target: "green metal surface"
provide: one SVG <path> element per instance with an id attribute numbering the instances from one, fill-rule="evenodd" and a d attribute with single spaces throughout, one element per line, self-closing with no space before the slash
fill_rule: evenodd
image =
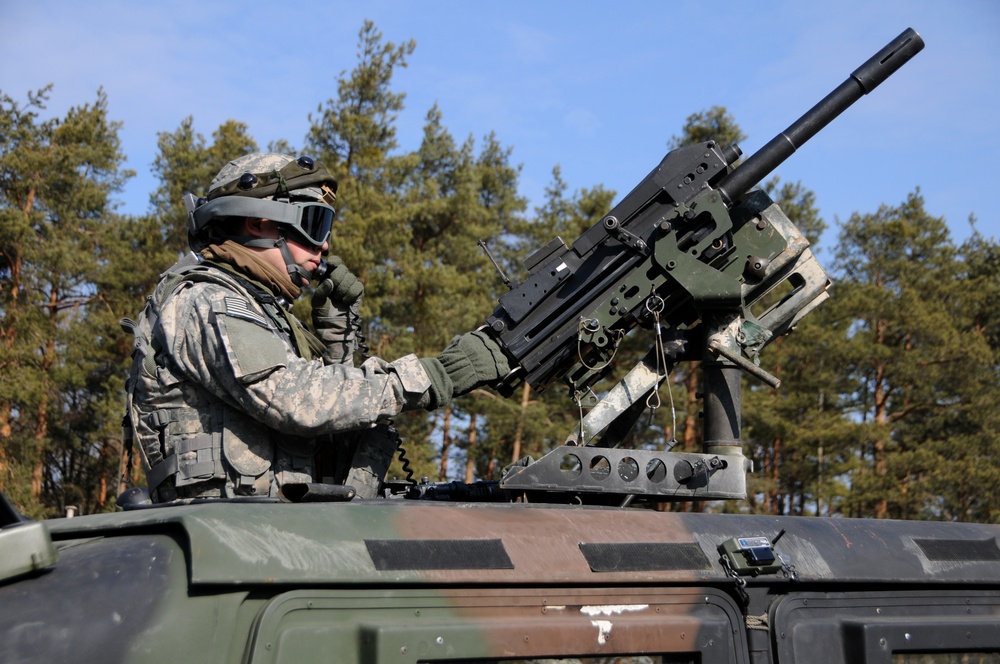
<path id="1" fill-rule="evenodd" d="M 22 575 L 40 571 L 55 564 L 59 558 L 50 536 L 46 524 L 42 522 L 31 522 L 9 527 L 0 530 L 0 582 L 15 578 Z"/>
<path id="2" fill-rule="evenodd" d="M 991 525 L 660 512 L 654 510 L 514 504 L 454 504 L 396 499 L 332 504 L 260 504 L 215 503 L 150 509 L 47 522 L 56 541 L 97 535 L 120 536 L 154 532 L 169 533 L 184 547 L 191 585 L 336 585 L 340 586 L 457 585 L 513 585 L 633 583 L 697 583 L 726 581 L 727 576 L 719 561 L 718 546 L 732 537 L 773 536 L 783 529 L 787 532 L 776 547 L 798 568 L 802 580 L 862 583 L 870 581 L 1000 583 L 1000 527 Z M 580 549 L 584 543 L 626 547 L 640 543 L 696 546 L 712 565 L 706 568 L 622 567 L 596 574 Z M 495 543 L 510 560 L 510 568 L 492 568 L 473 558 L 435 567 L 435 551 L 428 551 L 427 560 L 378 569 L 365 542 L 442 543 L 436 550 L 445 551 L 449 543 Z M 941 542 L 941 554 L 926 542 Z"/>
<path id="3" fill-rule="evenodd" d="M 962 603 L 975 593 L 983 607 L 995 605 L 1000 586 L 1000 527 L 992 525 L 659 512 L 653 510 L 519 504 L 469 505 L 398 499 L 331 504 L 209 503 L 154 508 L 46 522 L 61 559 L 46 571 L 0 585 L 0 661 L 71 661 L 212 663 L 331 661 L 353 663 L 609 657 L 670 654 L 664 662 L 763 662 L 783 627 L 766 625 L 769 606 L 805 606 L 798 597 L 823 598 L 834 592 L 857 596 L 862 612 L 849 620 L 798 611 L 807 629 L 814 614 L 828 621 L 817 629 L 832 643 L 850 641 L 852 629 L 875 629 L 900 640 L 909 622 L 907 605 L 923 605 L 913 624 L 933 624 L 943 635 L 960 634 L 935 618 L 934 602 L 965 611 L 977 644 L 1000 642 L 987 633 L 988 609 Z M 734 538 L 768 538 L 780 559 L 796 569 L 797 581 L 778 571 L 734 578 L 721 562 L 720 546 Z M 878 622 L 880 599 L 892 593 L 896 619 L 888 626 Z M 821 649 L 823 656 L 809 661 L 844 663 L 843 649 Z M 795 636 L 794 662 L 806 657 L 808 638 Z"/>

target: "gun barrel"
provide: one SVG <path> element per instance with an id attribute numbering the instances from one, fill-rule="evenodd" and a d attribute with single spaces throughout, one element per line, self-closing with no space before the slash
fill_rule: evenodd
<path id="1" fill-rule="evenodd" d="M 743 193 L 757 184 L 801 146 L 865 94 L 869 93 L 906 63 L 925 46 L 922 38 L 912 28 L 908 28 L 853 72 L 851 76 L 816 105 L 720 181 L 716 187 L 728 207 Z"/>

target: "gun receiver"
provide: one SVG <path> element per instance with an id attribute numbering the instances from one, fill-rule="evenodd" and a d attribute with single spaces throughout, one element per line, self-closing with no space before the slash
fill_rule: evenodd
<path id="1" fill-rule="evenodd" d="M 744 463 L 716 463 L 718 455 L 742 455 L 740 433 L 740 372 L 745 370 L 777 388 L 779 381 L 757 365 L 757 354 L 770 340 L 791 330 L 798 321 L 828 297 L 829 279 L 808 248 L 808 241 L 763 191 L 749 191 L 805 142 L 866 93 L 870 92 L 924 47 L 920 36 L 909 28 L 873 56 L 813 108 L 741 164 L 739 146 L 724 147 L 710 141 L 673 150 L 608 214 L 568 246 L 558 237 L 523 261 L 529 276 L 502 296 L 486 324 L 517 366 L 499 389 L 509 395 L 521 380 L 540 390 L 559 380 L 566 382 L 578 403 L 594 406 L 566 444 L 587 445 L 603 433 L 602 447 L 617 447 L 645 407 L 645 397 L 655 390 L 678 360 L 702 359 L 705 373 L 705 451 L 714 473 L 727 466 L 742 474 Z M 648 355 L 600 401 L 591 388 L 612 369 L 620 341 L 639 325 L 654 329 L 654 344 Z M 730 486 L 713 491 L 685 491 L 686 466 L 679 471 L 677 463 L 673 474 L 681 479 L 670 489 L 678 498 L 733 496 L 746 488 Z M 750 309 L 778 287 L 791 291 L 758 316 Z M 537 463 L 518 468 L 504 480 L 505 489 L 517 484 L 516 477 L 541 472 Z M 631 488 L 620 485 L 619 489 L 634 496 Z"/>

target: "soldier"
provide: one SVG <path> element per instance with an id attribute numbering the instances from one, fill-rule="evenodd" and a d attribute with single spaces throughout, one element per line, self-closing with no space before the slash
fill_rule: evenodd
<path id="1" fill-rule="evenodd" d="M 455 397 L 498 380 L 509 371 L 507 360 L 497 344 L 478 331 L 459 336 L 436 358 L 403 357 L 391 363 L 372 356 L 356 368 L 352 362 L 357 343 L 351 318 L 364 290 L 359 280 L 333 256 L 312 297 L 314 336 L 288 310 L 322 265 L 332 227 L 337 184 L 323 165 L 309 158 L 253 153 L 230 162 L 213 179 L 206 198 L 189 207 L 191 253 L 165 272 L 137 322 L 122 320 L 123 327 L 135 335 L 133 365 L 127 384 L 126 449 L 138 446 L 152 499 L 276 497 L 286 488 L 315 482 L 317 451 L 340 461 L 328 481 L 353 485 L 361 496 L 375 496 L 397 443 L 384 421 L 403 410 L 440 408 Z"/>

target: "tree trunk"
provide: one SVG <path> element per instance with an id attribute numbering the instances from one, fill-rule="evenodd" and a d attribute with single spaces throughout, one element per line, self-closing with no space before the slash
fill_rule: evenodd
<path id="1" fill-rule="evenodd" d="M 514 437 L 511 463 L 517 462 L 521 457 L 522 442 L 527 409 L 529 404 L 530 386 L 526 381 L 522 387 L 522 392 L 520 404 L 520 413 Z"/>
<path id="2" fill-rule="evenodd" d="M 468 438 L 468 444 L 466 454 L 465 483 L 471 483 L 474 481 L 475 469 L 475 456 L 477 437 L 477 414 L 473 412 L 470 416 L 470 420 Z"/>
<path id="3" fill-rule="evenodd" d="M 779 504 L 784 503 L 779 498 L 781 454 L 782 444 L 782 438 L 776 437 L 772 444 L 771 454 L 769 455 L 770 461 L 769 475 L 770 483 L 765 501 L 765 509 L 768 514 L 781 514 Z"/>
<path id="4" fill-rule="evenodd" d="M 700 407 L 697 393 L 699 384 L 698 375 L 700 368 L 700 362 L 694 361 L 689 363 L 684 382 L 686 390 L 686 398 L 683 443 L 683 452 L 698 452 L 697 435 L 697 414 Z"/>
<path id="5" fill-rule="evenodd" d="M 878 362 L 875 367 L 874 388 L 874 420 L 880 431 L 884 431 L 882 425 L 888 424 L 887 396 L 885 370 L 884 363 Z M 888 466 L 886 456 L 887 441 L 880 436 L 874 443 L 874 471 L 880 485 L 886 488 L 887 470 Z M 888 511 L 888 501 L 884 493 L 875 504 L 874 513 L 875 518 L 886 518 Z M 876 321 L 876 342 L 880 347 L 885 341 L 885 321 Z"/>
<path id="6" fill-rule="evenodd" d="M 700 362 L 692 361 L 688 365 L 684 383 L 686 390 L 686 398 L 683 443 L 683 452 L 700 452 L 698 441 L 698 416 L 701 405 L 698 397 Z M 703 501 L 688 501 L 679 506 L 680 511 L 703 512 L 705 508 Z"/>
<path id="7" fill-rule="evenodd" d="M 4 255 L 10 271 L 10 297 L 4 319 L 8 324 L 0 329 L 0 337 L 9 357 L 13 355 L 13 351 L 15 340 L 15 333 L 14 326 L 9 324 L 15 317 L 19 287 L 22 260 L 18 253 L 11 254 L 5 252 Z M 10 470 L 7 459 L 5 441 L 9 440 L 12 435 L 12 406 L 10 401 L 2 401 L 0 405 L 0 444 L 0 468 L 0 490 L 4 487 L 6 478 Z"/>
<path id="8" fill-rule="evenodd" d="M 451 439 L 450 426 L 452 411 L 448 406 L 444 411 L 442 426 L 442 443 L 440 464 L 439 473 L 439 480 L 444 481 L 447 479 L 448 465 L 448 457 L 451 445 Z"/>
<path id="9" fill-rule="evenodd" d="M 98 494 L 96 497 L 97 511 L 103 512 L 107 502 L 107 498 L 109 483 L 109 469 L 115 468 L 118 473 L 121 469 L 121 462 L 117 463 L 113 460 L 117 453 L 120 452 L 118 446 L 114 444 L 113 439 L 106 438 L 101 446 L 99 467 L 100 471 Z M 120 474 L 115 478 L 116 482 L 120 481 Z"/>

